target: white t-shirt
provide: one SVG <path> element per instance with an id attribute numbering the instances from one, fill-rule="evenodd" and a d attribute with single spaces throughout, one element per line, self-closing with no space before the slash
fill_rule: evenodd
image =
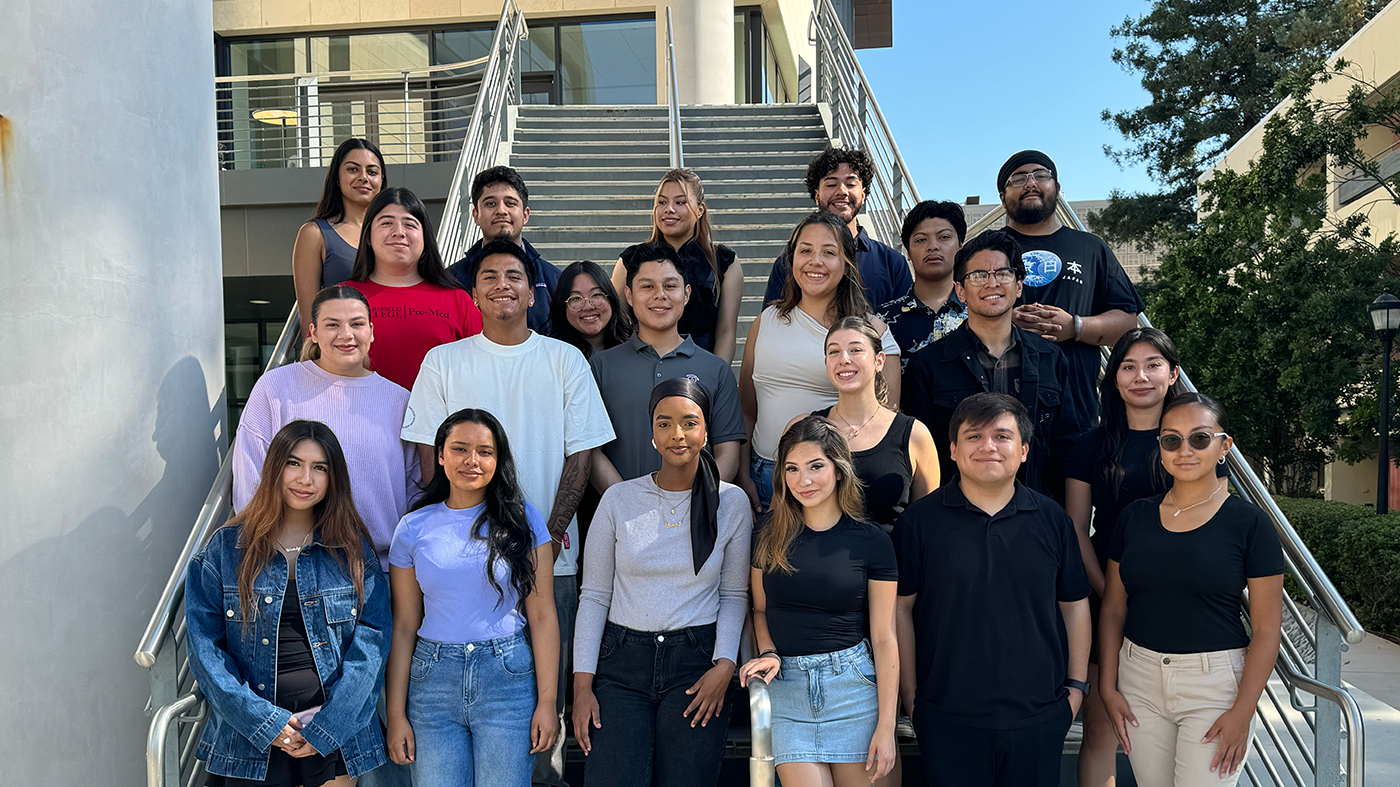
<path id="1" fill-rule="evenodd" d="M 604 445 L 615 438 L 611 423 L 586 359 L 576 347 L 532 332 L 525 342 L 512 346 L 498 345 L 481 334 L 435 347 L 425 356 L 405 412 L 402 440 L 432 446 L 439 426 L 450 414 L 467 407 L 487 410 L 500 421 L 507 434 L 519 482 L 527 500 L 548 517 L 552 511 L 566 456 Z M 572 519 L 554 570 L 556 575 L 577 575 L 578 532 L 576 519 Z"/>

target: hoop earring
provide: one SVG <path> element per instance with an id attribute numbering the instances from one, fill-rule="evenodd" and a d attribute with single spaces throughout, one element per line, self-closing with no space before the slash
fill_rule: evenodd
<path id="1" fill-rule="evenodd" d="M 1228 456 L 1229 455 L 1222 455 L 1222 456 L 1218 461 L 1217 463 L 1222 465 L 1226 463 Z"/>

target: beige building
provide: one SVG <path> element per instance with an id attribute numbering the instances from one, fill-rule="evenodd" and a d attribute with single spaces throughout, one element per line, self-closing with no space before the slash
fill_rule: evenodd
<path id="1" fill-rule="evenodd" d="M 1331 68 L 1344 59 L 1348 64 L 1347 73 L 1388 93 L 1400 88 L 1400 0 L 1389 4 L 1335 53 L 1329 61 Z M 1327 173 L 1329 182 L 1328 209 L 1330 216 L 1340 221 L 1360 213 L 1367 215 L 1374 239 L 1400 232 L 1400 208 L 1374 180 L 1356 177 L 1356 171 L 1329 163 Z M 1374 503 L 1376 496 L 1377 468 L 1375 459 L 1354 464 L 1335 461 L 1326 467 L 1324 474 L 1324 493 L 1327 499 L 1360 504 Z M 1287 111 L 1293 101 L 1285 99 L 1233 146 L 1214 167 L 1203 175 L 1202 181 L 1221 169 L 1244 170 L 1261 155 L 1266 124 L 1275 115 Z M 1361 150 L 1379 165 L 1383 177 L 1393 177 L 1400 172 L 1400 137 L 1389 130 L 1376 128 L 1361 142 Z M 1356 83 L 1352 79 L 1335 78 L 1314 88 L 1314 96 L 1325 101 L 1340 101 Z M 1392 489 L 1396 474 L 1392 468 Z"/>

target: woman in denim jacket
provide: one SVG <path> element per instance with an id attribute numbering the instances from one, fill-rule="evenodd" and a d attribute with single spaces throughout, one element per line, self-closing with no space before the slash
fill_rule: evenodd
<path id="1" fill-rule="evenodd" d="M 186 582 L 187 645 L 192 670 L 213 711 L 197 751 L 211 775 L 207 784 L 235 787 L 254 784 L 292 787 L 351 786 L 356 777 L 384 763 L 386 755 L 374 708 L 382 683 L 391 627 L 388 589 L 365 526 L 354 508 L 344 454 L 331 429 L 319 422 L 296 419 L 279 430 L 269 445 L 258 489 L 244 511 L 218 530 L 191 563 Z"/>

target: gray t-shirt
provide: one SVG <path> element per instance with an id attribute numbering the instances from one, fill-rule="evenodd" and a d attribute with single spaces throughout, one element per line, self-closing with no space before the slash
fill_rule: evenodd
<path id="1" fill-rule="evenodd" d="M 574 671 L 596 674 L 600 646 L 606 621 L 639 631 L 666 631 L 716 623 L 716 643 L 712 658 L 737 660 L 738 645 L 747 608 L 752 514 L 746 494 L 733 484 L 721 483 L 716 546 L 698 574 L 694 571 L 690 531 L 690 490 L 671 492 L 658 487 L 648 474 L 614 485 L 603 495 L 588 532 L 574 643 Z"/>
<path id="2" fill-rule="evenodd" d="M 710 397 L 708 436 L 710 446 L 746 439 L 746 431 L 735 378 L 730 365 L 715 355 L 696 346 L 689 337 L 684 337 L 681 344 L 662 358 L 635 334 L 627 342 L 594 355 L 589 363 L 606 407 L 616 439 L 604 445 L 602 451 L 624 479 L 631 479 L 661 469 L 661 456 L 652 445 L 652 431 L 648 408 L 652 389 L 665 379 L 690 376 L 702 386 Z"/>

